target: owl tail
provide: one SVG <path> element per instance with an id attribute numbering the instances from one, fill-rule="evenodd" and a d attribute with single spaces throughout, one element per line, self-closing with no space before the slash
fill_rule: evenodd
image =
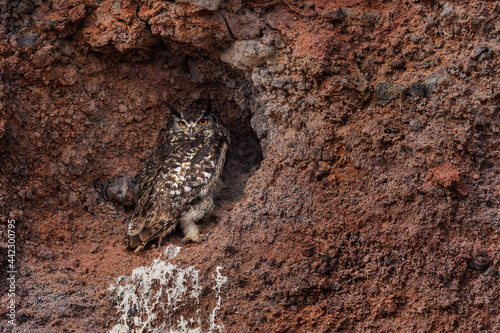
<path id="1" fill-rule="evenodd" d="M 175 223 L 166 229 L 162 230 L 161 231 L 162 225 L 158 224 L 150 228 L 146 228 L 138 234 L 134 235 L 126 235 L 124 239 L 121 244 L 122 248 L 129 250 L 133 250 L 137 252 L 143 249 L 148 242 L 157 238 L 160 238 L 160 243 L 164 236 L 165 236 L 175 229 L 176 224 Z"/>
<path id="2" fill-rule="evenodd" d="M 133 250 L 136 252 L 138 252 L 143 249 L 148 242 L 149 241 L 155 238 L 154 235 L 150 235 L 149 230 L 146 230 L 136 235 L 126 235 L 123 241 L 122 242 L 122 248 L 126 249 L 127 250 Z"/>
<path id="3" fill-rule="evenodd" d="M 123 240 L 121 246 L 123 248 L 127 250 L 131 250 L 136 248 L 144 242 L 140 241 L 139 235 L 135 235 L 133 236 L 127 235 Z"/>

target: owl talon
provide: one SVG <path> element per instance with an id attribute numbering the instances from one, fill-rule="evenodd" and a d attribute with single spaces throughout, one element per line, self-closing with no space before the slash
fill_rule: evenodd
<path id="1" fill-rule="evenodd" d="M 204 235 L 200 235 L 200 239 L 203 241 L 208 241 L 209 235 L 213 233 L 213 231 L 210 231 Z"/>
<path id="2" fill-rule="evenodd" d="M 210 232 L 205 235 L 206 234 L 200 234 L 192 236 L 187 236 L 182 239 L 180 245 L 182 248 L 182 244 L 189 241 L 200 244 L 201 243 L 208 240 L 208 238 L 207 236 L 212 232 Z"/>

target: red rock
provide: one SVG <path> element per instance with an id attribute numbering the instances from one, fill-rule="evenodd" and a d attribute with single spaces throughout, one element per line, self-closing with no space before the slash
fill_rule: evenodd
<path id="1" fill-rule="evenodd" d="M 132 326 L 155 315 L 155 328 L 170 322 L 201 331 L 251 332 L 424 331 L 440 330 L 450 332 L 500 331 L 499 322 L 498 239 L 498 88 L 499 76 L 498 37 L 499 5 L 493 1 L 468 0 L 446 5 L 431 1 L 198 1 L 32 0 L 34 7 L 14 2 L 0 7 L 0 239 L 0 267 L 8 263 L 8 219 L 23 214 L 16 230 L 18 332 L 105 332 L 124 322 Z M 202 232 L 214 231 L 206 242 L 176 250 L 182 234 L 175 232 L 158 245 L 134 255 L 119 248 L 132 211 L 107 198 L 112 195 L 124 204 L 134 204 L 131 180 L 166 130 L 171 118 L 166 102 L 183 109 L 198 109 L 197 101 L 208 94 L 215 110 L 234 137 L 224 173 L 225 188 L 218 200 L 214 216 L 201 223 Z M 146 313 L 145 297 L 171 287 L 180 280 L 178 303 Z M 164 265 L 178 280 L 149 279 L 145 272 L 155 263 Z M 125 297 L 118 287 L 135 287 L 143 302 L 118 302 Z M 124 176 L 129 178 L 105 196 L 102 185 Z M 220 57 L 230 48 L 237 49 L 226 64 Z M 6 290 L 6 271 L 0 271 L 0 290 Z M 149 294 L 141 291 L 147 280 L 152 282 Z M 161 304 L 168 304 L 168 294 L 161 294 Z M 245 53 L 249 45 L 257 45 L 254 53 Z M 118 313 L 121 304 L 131 306 Z"/>

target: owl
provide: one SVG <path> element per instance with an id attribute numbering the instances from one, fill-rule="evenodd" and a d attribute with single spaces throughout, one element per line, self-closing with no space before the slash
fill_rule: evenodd
<path id="1" fill-rule="evenodd" d="M 200 233 L 196 222 L 212 211 L 214 206 L 214 198 L 221 186 L 221 175 L 230 141 L 229 131 L 224 127 L 216 116 L 212 115 L 209 106 L 204 111 L 191 113 L 178 111 L 169 105 L 174 117 L 172 124 L 166 138 L 162 140 L 152 155 L 145 163 L 138 177 L 139 195 L 131 222 L 128 227 L 128 231 L 122 246 L 130 250 L 141 251 L 148 242 L 157 239 L 160 245 L 162 239 L 180 225 L 184 235 L 183 242 L 188 241 L 199 243 L 206 237 Z"/>

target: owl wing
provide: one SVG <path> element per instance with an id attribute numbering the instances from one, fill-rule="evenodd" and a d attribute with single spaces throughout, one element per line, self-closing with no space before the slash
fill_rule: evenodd
<path id="1" fill-rule="evenodd" d="M 148 208 L 155 179 L 162 165 L 162 161 L 164 161 L 169 152 L 170 144 L 168 143 L 162 145 L 161 141 L 152 155 L 146 161 L 137 177 L 137 183 L 139 186 L 139 197 L 137 201 L 132 220 L 129 225 L 128 235 L 136 235 L 144 229 L 145 225 L 144 215 Z"/>
<path id="2" fill-rule="evenodd" d="M 130 241 L 128 247 L 133 248 L 135 244 L 145 243 L 157 237 L 162 233 L 166 234 L 171 231 L 184 211 L 207 195 L 209 191 L 215 184 L 215 174 L 220 172 L 217 160 L 221 154 L 225 154 L 223 142 L 215 136 L 211 136 L 205 139 L 200 138 L 190 141 L 171 142 L 167 149 L 162 153 L 163 161 L 156 163 L 148 161 L 144 168 L 144 175 L 141 171 L 140 182 L 141 192 L 128 233 Z"/>

